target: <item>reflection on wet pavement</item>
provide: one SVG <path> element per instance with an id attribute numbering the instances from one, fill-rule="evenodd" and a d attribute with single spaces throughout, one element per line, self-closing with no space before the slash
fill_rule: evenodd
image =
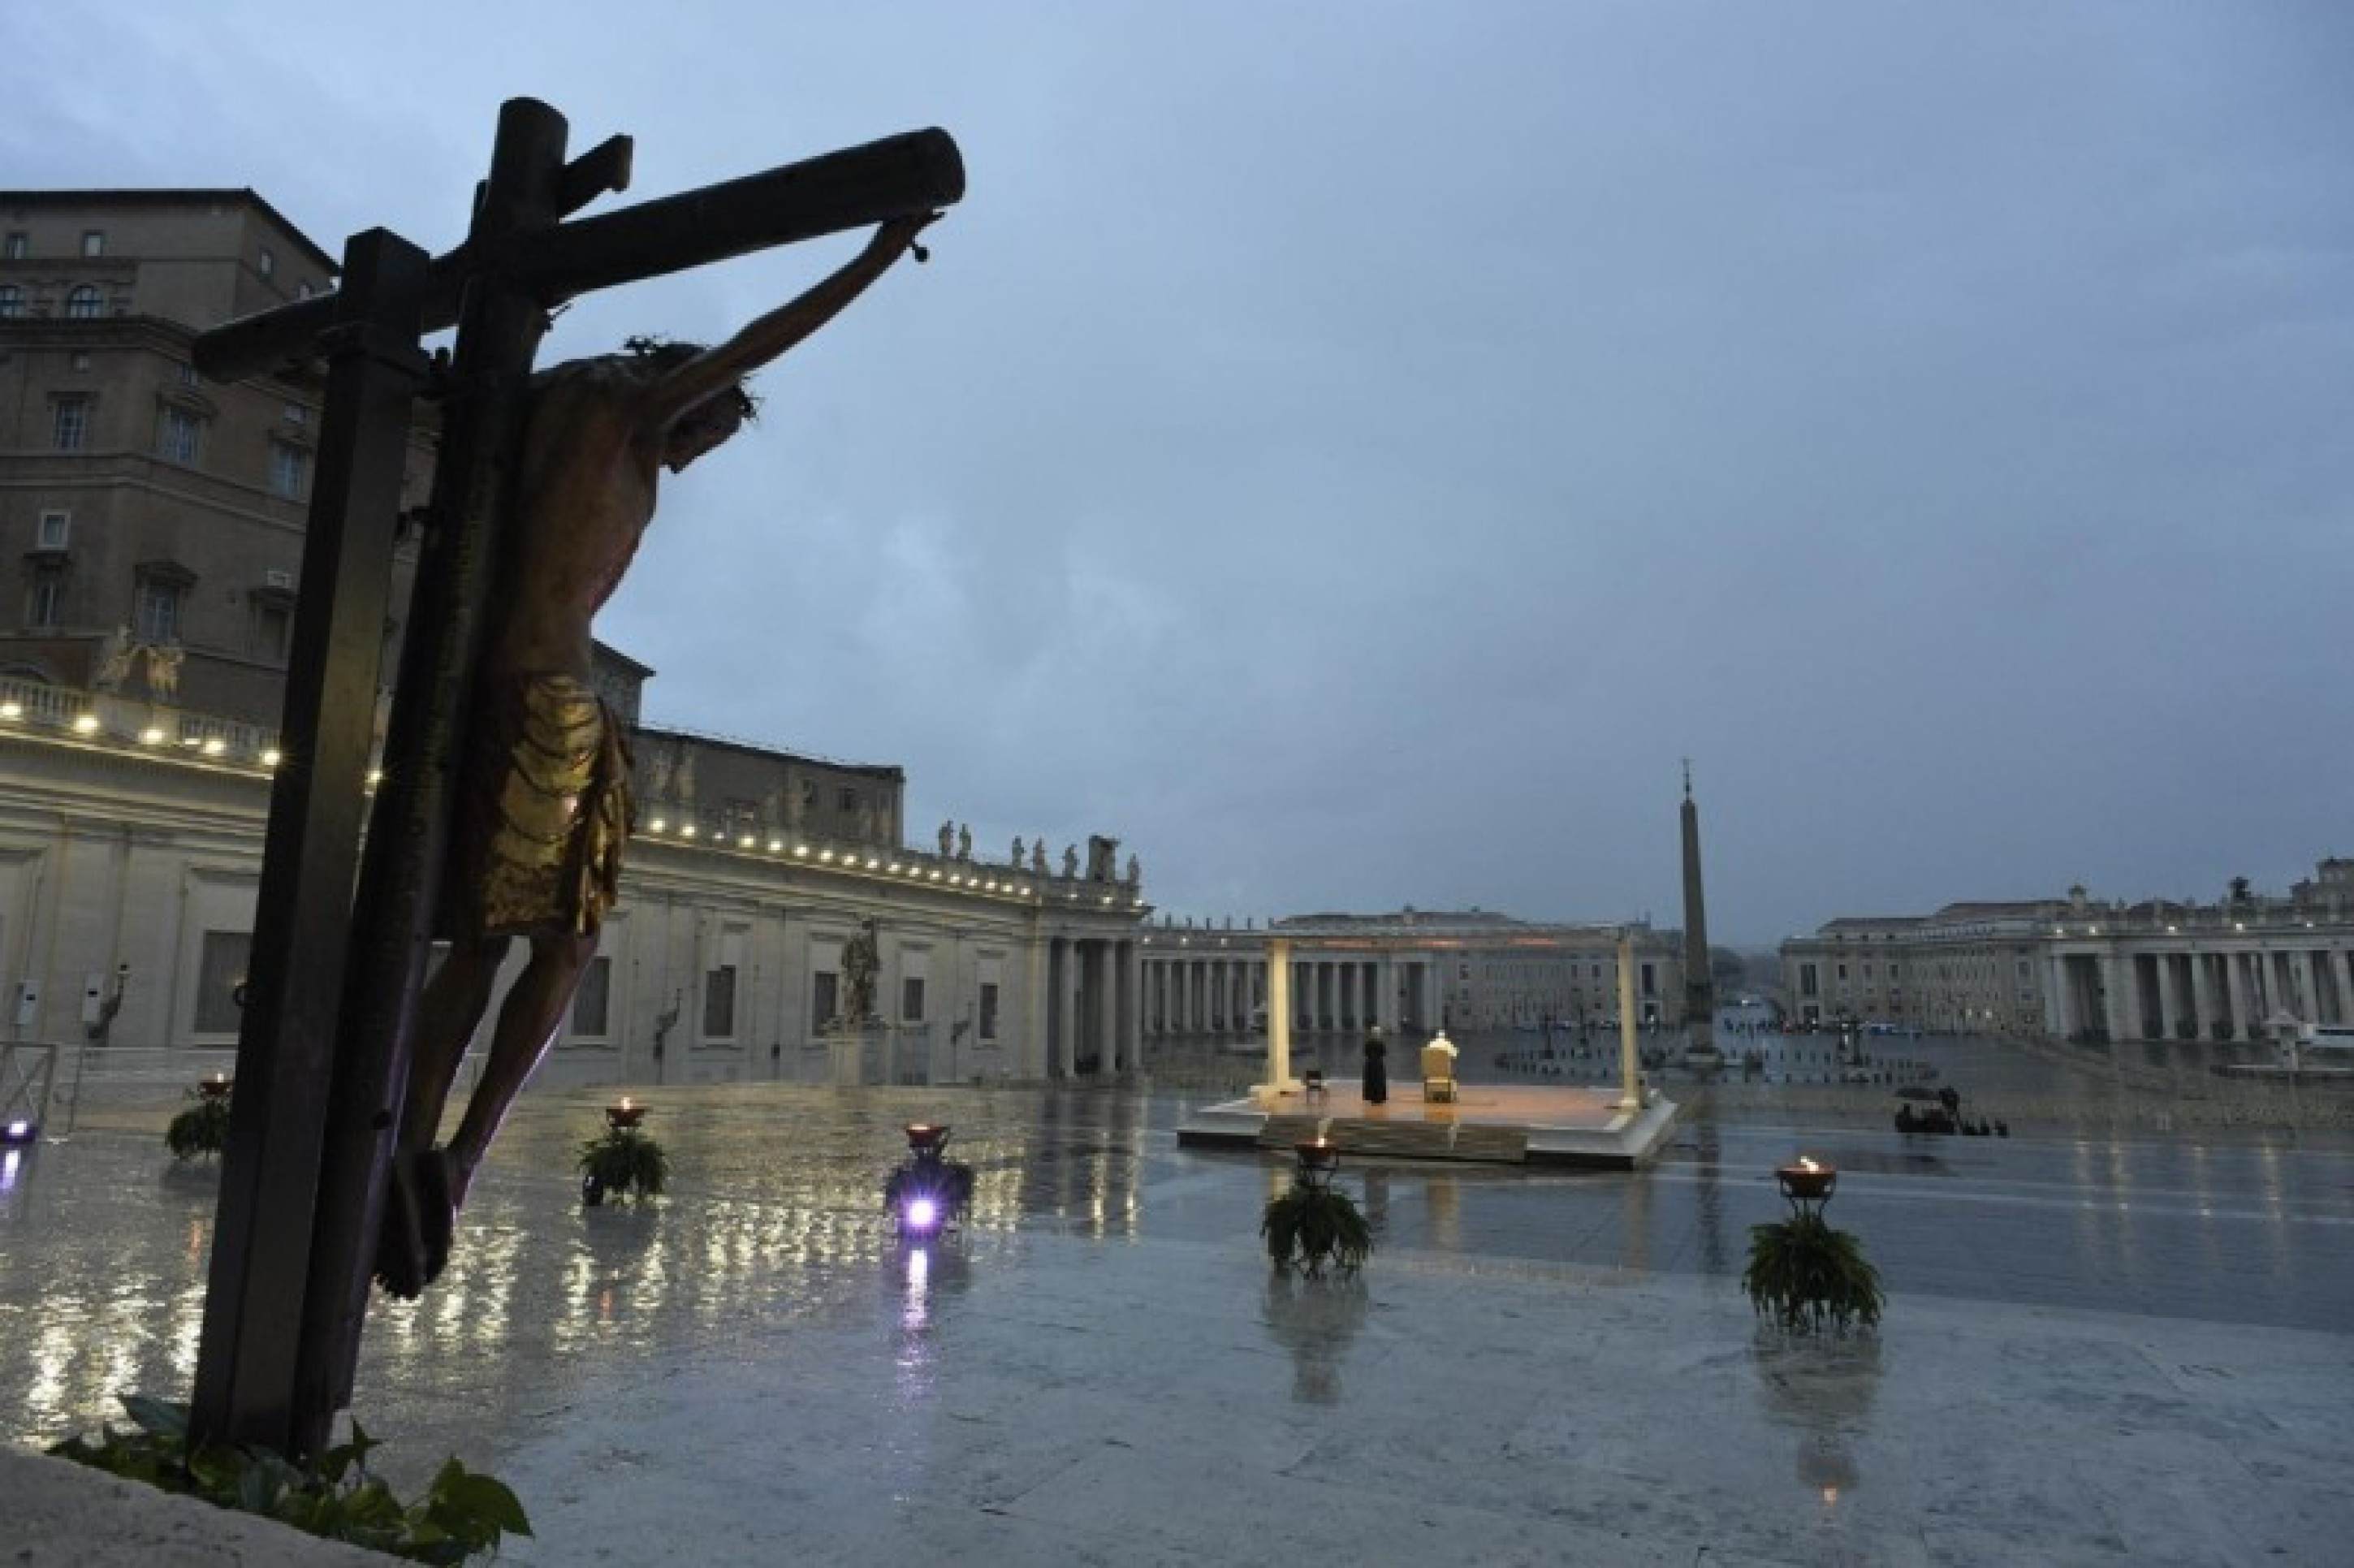
<path id="1" fill-rule="evenodd" d="M 613 1384 L 679 1364 L 751 1363 L 804 1330 L 888 1331 L 898 1407 L 926 1408 L 938 1387 L 942 1325 L 975 1280 L 1020 1270 L 1028 1237 L 1119 1248 L 1151 1241 L 1204 1247 L 1247 1263 L 1257 1253 L 1258 1208 L 1289 1176 L 1279 1160 L 1178 1151 L 1170 1132 L 1189 1102 L 1131 1089 L 822 1089 L 763 1086 L 662 1090 L 648 1126 L 673 1154 L 672 1197 L 640 1209 L 578 1205 L 572 1153 L 598 1123 L 599 1091 L 528 1097 L 478 1185 L 450 1274 L 419 1304 L 376 1306 L 360 1377 L 363 1419 L 404 1439 L 389 1467 L 398 1478 L 610 1399 Z M 1379 1241 L 1375 1266 L 1509 1277 L 1567 1266 L 1703 1277 L 1732 1295 L 1751 1225 L 1780 1215 L 1770 1169 L 1803 1148 L 1843 1168 L 1833 1220 L 1862 1234 L 1892 1292 L 2336 1331 L 2354 1294 L 2354 1152 L 2342 1144 L 2055 1139 L 1914 1141 L 1877 1128 L 1801 1129 L 1702 1108 L 1686 1120 L 1659 1166 L 1638 1175 L 1352 1161 L 1339 1177 L 1365 1207 Z M 173 1164 L 154 1138 L 95 1134 L 25 1151 L 0 1189 L 0 1407 L 12 1437 L 43 1440 L 96 1424 L 118 1390 L 185 1391 L 193 1372 L 216 1181 L 209 1171 Z M 1362 1281 L 1267 1283 L 1260 1351 L 1281 1354 L 1295 1400 L 1330 1404 L 1355 1382 L 1371 1308 Z M 965 1233 L 921 1250 L 902 1247 L 883 1213 L 879 1187 L 915 1118 L 948 1119 L 978 1181 Z M 1819 1491 L 1840 1490 L 1833 1429 L 1797 1435 Z M 1769 1405 L 1778 1376 L 1758 1364 Z"/>

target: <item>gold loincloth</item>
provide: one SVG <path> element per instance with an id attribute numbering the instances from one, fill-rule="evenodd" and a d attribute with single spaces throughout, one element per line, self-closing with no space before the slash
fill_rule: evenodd
<path id="1" fill-rule="evenodd" d="M 596 934 L 617 898 L 622 849 L 633 825 L 630 759 L 620 720 L 586 683 L 566 673 L 489 676 L 475 714 L 457 808 L 452 885 L 442 891 L 450 930 L 477 936 Z"/>

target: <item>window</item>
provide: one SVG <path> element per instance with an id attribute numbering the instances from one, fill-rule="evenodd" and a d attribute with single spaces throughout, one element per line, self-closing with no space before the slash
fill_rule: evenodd
<path id="1" fill-rule="evenodd" d="M 27 626 L 38 629 L 55 628 L 61 623 L 64 588 L 64 571 L 57 566 L 45 566 L 36 569 L 30 584 L 27 614 Z"/>
<path id="2" fill-rule="evenodd" d="M 582 973 L 574 996 L 571 1028 L 572 1035 L 591 1038 L 605 1038 L 609 1033 L 610 958 L 601 956 L 593 959 Z"/>
<path id="3" fill-rule="evenodd" d="M 274 277 L 275 261 L 274 253 L 265 246 L 259 250 L 258 260 L 258 271 L 261 278 L 268 279 Z"/>
<path id="4" fill-rule="evenodd" d="M 71 369 L 78 373 L 84 373 L 90 370 L 92 363 L 91 355 L 86 352 L 75 352 L 70 356 L 69 362 Z"/>
<path id="5" fill-rule="evenodd" d="M 160 411 L 156 444 L 157 455 L 170 461 L 190 465 L 196 463 L 200 450 L 203 421 L 190 411 L 175 408 L 165 408 Z"/>
<path id="6" fill-rule="evenodd" d="M 69 319 L 94 319 L 102 315 L 102 300 L 101 292 L 95 286 L 86 284 L 74 287 L 67 295 L 66 314 Z"/>
<path id="7" fill-rule="evenodd" d="M 983 982 L 980 988 L 979 1022 L 978 1038 L 985 1043 L 998 1039 L 999 987 L 995 982 Z"/>
<path id="8" fill-rule="evenodd" d="M 37 534 L 37 548 L 46 551 L 62 550 L 68 547 L 70 530 L 70 513 L 63 510 L 48 510 L 39 514 Z"/>
<path id="9" fill-rule="evenodd" d="M 6 235 L 4 248 L 0 251 L 8 260 L 25 260 L 28 254 L 28 235 L 24 232 L 11 232 Z"/>
<path id="10" fill-rule="evenodd" d="M 701 1034 L 707 1039 L 731 1039 L 736 1033 L 735 1016 L 737 969 L 733 964 L 720 966 L 706 972 L 703 1021 Z"/>
<path id="11" fill-rule="evenodd" d="M 178 643 L 182 605 L 185 590 L 180 584 L 143 574 L 139 579 L 135 606 L 137 641 L 150 645 L 167 646 Z"/>
<path id="12" fill-rule="evenodd" d="M 1639 972 L 1641 994 L 1648 998 L 1657 995 L 1655 966 L 1648 962 L 1641 965 Z"/>
<path id="13" fill-rule="evenodd" d="M 302 449 L 282 442 L 272 442 L 270 483 L 271 491 L 281 497 L 298 500 L 303 495 L 310 455 Z"/>
<path id="14" fill-rule="evenodd" d="M 1840 963 L 1837 968 L 1837 979 L 1844 983 L 1848 978 L 1848 966 Z"/>
<path id="15" fill-rule="evenodd" d="M 103 231 L 91 230 L 83 232 L 81 238 L 80 254 L 85 258 L 97 258 L 104 255 L 105 238 Z"/>
<path id="16" fill-rule="evenodd" d="M 290 657 L 292 610 L 287 605 L 278 602 L 261 602 L 257 605 L 254 624 L 255 655 L 266 661 L 283 664 Z"/>
<path id="17" fill-rule="evenodd" d="M 182 362 L 176 366 L 176 379 L 179 386 L 191 388 L 200 387 L 203 378 L 192 364 Z"/>
<path id="18" fill-rule="evenodd" d="M 308 411 L 304 405 L 295 402 L 287 402 L 282 405 L 281 418 L 285 423 L 297 427 L 306 426 Z"/>
<path id="19" fill-rule="evenodd" d="M 907 977 L 903 980 L 901 1019 L 902 1023 L 918 1023 L 924 1021 L 925 982 L 921 977 Z"/>
<path id="20" fill-rule="evenodd" d="M 854 812 L 858 805 L 858 798 L 855 790 L 846 787 L 839 789 L 837 801 L 839 810 L 844 812 Z"/>
<path id="21" fill-rule="evenodd" d="M 70 396 L 53 398 L 53 446 L 57 450 L 76 451 L 85 449 L 88 438 L 90 401 L 87 397 Z"/>
<path id="22" fill-rule="evenodd" d="M 12 319 L 21 317 L 24 313 L 24 301 L 23 291 L 18 285 L 0 285 L 0 319 Z"/>
<path id="23" fill-rule="evenodd" d="M 821 1029 L 834 1019 L 838 1011 L 838 975 L 832 971 L 818 971 L 812 975 L 812 1001 L 811 1021 L 813 1029 Z"/>
<path id="24" fill-rule="evenodd" d="M 308 280 L 298 281 L 296 291 L 297 299 L 307 299 L 311 297 L 313 291 L 313 286 Z"/>
<path id="25" fill-rule="evenodd" d="M 196 1033 L 232 1034 L 239 1030 L 242 1012 L 239 1000 L 247 979 L 251 940 L 249 932 L 207 931 L 203 935 L 193 1026 Z"/>

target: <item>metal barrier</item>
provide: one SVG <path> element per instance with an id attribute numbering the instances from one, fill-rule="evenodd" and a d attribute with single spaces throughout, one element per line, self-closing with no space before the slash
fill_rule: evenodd
<path id="1" fill-rule="evenodd" d="M 23 1123 L 37 1130 L 47 1122 L 56 1084 L 59 1047 L 51 1044 L 0 1043 L 0 1128 Z"/>
<path id="2" fill-rule="evenodd" d="M 192 1097 L 199 1081 L 217 1074 L 233 1077 L 237 1066 L 235 1047 L 143 1047 L 76 1044 L 31 1046 L 22 1044 L 0 1046 L 5 1053 L 36 1050 L 50 1053 L 51 1111 L 64 1119 L 56 1135 L 72 1133 L 84 1109 L 165 1110 L 178 1106 Z M 453 1099 L 463 1099 L 479 1077 L 482 1053 L 471 1050 L 461 1062 L 452 1091 Z M 0 1067 L 0 1086 L 9 1081 Z"/>

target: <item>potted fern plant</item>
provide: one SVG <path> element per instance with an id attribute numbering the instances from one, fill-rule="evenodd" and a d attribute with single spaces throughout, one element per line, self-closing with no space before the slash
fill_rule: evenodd
<path id="1" fill-rule="evenodd" d="M 1842 1334 L 1852 1326 L 1870 1328 L 1877 1324 L 1885 1300 L 1878 1275 L 1853 1234 L 1829 1227 L 1821 1213 L 1835 1188 L 1836 1171 L 1808 1158 L 1776 1171 L 1792 1211 L 1789 1220 L 1753 1226 L 1750 1255 L 1742 1283 L 1755 1310 L 1794 1334 L 1828 1329 Z"/>
<path id="2" fill-rule="evenodd" d="M 168 1125 L 164 1135 L 168 1150 L 178 1160 L 218 1156 L 226 1149 L 230 1118 L 230 1090 L 228 1079 L 217 1076 L 205 1081 L 189 1097 L 196 1102 L 176 1115 Z"/>
<path id="3" fill-rule="evenodd" d="M 1329 1263 L 1345 1273 L 1355 1273 L 1373 1248 L 1370 1226 L 1347 1192 L 1331 1184 L 1338 1161 L 1338 1150 L 1321 1138 L 1298 1146 L 1298 1169 L 1292 1187 L 1267 1203 L 1260 1230 L 1271 1262 L 1278 1268 L 1297 1267 L 1309 1276 L 1318 1276 Z"/>
<path id="4" fill-rule="evenodd" d="M 641 1201 L 662 1194 L 666 1185 L 668 1173 L 667 1152 L 650 1136 L 633 1125 L 613 1127 L 602 1135 L 584 1141 L 579 1148 L 578 1166 L 582 1177 L 583 1203 L 597 1207 L 609 1194 L 618 1199 L 634 1196 Z"/>

